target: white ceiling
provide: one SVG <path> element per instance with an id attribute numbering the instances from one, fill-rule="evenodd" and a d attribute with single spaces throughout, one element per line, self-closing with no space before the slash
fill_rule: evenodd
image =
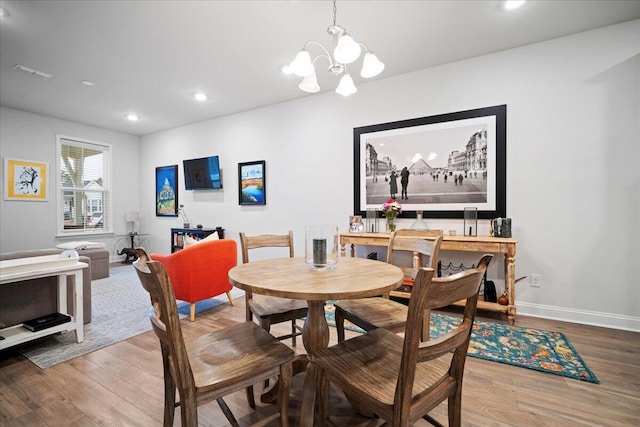
<path id="1" fill-rule="evenodd" d="M 325 31 L 334 18 L 331 1 L 119 1 L 1 0 L 0 5 L 10 13 L 0 20 L 0 103 L 4 106 L 97 126 L 136 135 L 141 135 L 310 95 L 297 89 L 299 78 L 284 75 L 280 68 L 291 61 L 307 40 L 317 40 L 329 47 L 331 40 Z M 640 18 L 640 1 L 589 0 L 585 1 L 530 1 L 514 12 L 503 11 L 499 0 L 475 1 L 338 1 L 337 22 L 358 40 L 364 42 L 387 66 L 379 79 L 630 20 Z M 50 80 L 43 80 L 12 71 L 16 63 L 54 75 Z M 322 91 L 334 90 L 337 80 L 327 72 L 319 71 L 318 76 Z M 196 103 L 191 96 L 198 91 L 208 93 L 209 101 Z M 136 112 L 141 118 L 137 123 L 128 122 L 124 116 L 130 112 Z M 352 66 L 356 86 L 363 84 L 358 69 Z M 81 80 L 94 81 L 94 87 L 83 86 Z M 321 58 L 318 69 L 326 66 Z"/>

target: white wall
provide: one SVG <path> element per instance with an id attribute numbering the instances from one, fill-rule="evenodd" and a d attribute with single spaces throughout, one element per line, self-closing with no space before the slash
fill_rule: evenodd
<path id="1" fill-rule="evenodd" d="M 142 211 L 149 221 L 154 251 L 169 252 L 169 228 L 181 226 L 180 219 L 154 217 L 154 171 L 157 166 L 179 164 L 180 202 L 185 204 L 192 223 L 225 227 L 228 237 L 236 239 L 240 230 L 250 234 L 294 230 L 298 255 L 303 253 L 305 224 L 338 224 L 343 231 L 353 210 L 353 128 L 373 124 L 507 103 L 507 213 L 513 220 L 513 235 L 518 239 L 517 276 L 541 273 L 543 286 L 533 289 L 526 280 L 517 285 L 517 306 L 520 313 L 640 330 L 640 272 L 636 265 L 640 259 L 640 138 L 640 20 L 360 85 L 358 94 L 346 99 L 331 92 L 141 137 L 140 171 Z M 215 154 L 220 155 L 224 184 L 224 190 L 186 193 L 182 179 L 182 159 Z M 267 206 L 258 207 L 238 206 L 237 163 L 255 160 L 267 160 Z M 431 228 L 462 228 L 460 221 L 429 220 Z M 492 266 L 491 276 L 501 278 L 499 255 Z M 488 222 L 482 221 L 479 232 L 487 234 Z M 413 220 L 401 220 L 400 227 L 409 227 Z M 447 254 L 454 262 L 458 254 Z M 477 255 L 462 257 L 474 261 Z"/>
<path id="2" fill-rule="evenodd" d="M 305 224 L 336 223 L 344 230 L 353 208 L 353 177 L 352 132 L 354 127 L 507 103 L 507 212 L 514 222 L 513 236 L 519 240 L 516 275 L 542 274 L 542 288 L 531 288 L 526 280 L 517 284 L 517 312 L 610 326 L 640 330 L 640 274 L 636 266 L 640 253 L 640 20 L 630 22 L 361 85 L 357 94 L 345 99 L 331 92 L 158 133 L 141 138 L 94 127 L 2 107 L 0 111 L 0 156 L 47 161 L 55 167 L 55 135 L 59 133 L 113 144 L 115 173 L 113 179 L 116 234 L 125 233 L 125 213 L 136 209 L 141 212 L 142 231 L 150 234 L 152 251 L 169 253 L 169 228 L 181 225 L 180 219 L 154 217 L 154 175 L 156 166 L 179 164 L 180 202 L 186 205 L 192 223 L 225 227 L 228 237 L 236 239 L 240 230 L 252 234 L 294 230 L 298 255 L 303 253 Z M 55 238 L 55 200 L 52 192 L 49 202 L 0 201 L 0 252 L 49 247 L 61 242 Z M 220 154 L 225 189 L 217 191 L 185 192 L 182 177 L 182 159 Z M 237 162 L 267 160 L 267 205 L 259 207 L 238 206 Z M 428 220 L 430 227 L 462 230 L 461 221 Z M 472 263 L 477 255 L 444 253 L 445 261 Z M 499 255 L 490 269 L 490 277 L 502 284 Z M 115 237 L 108 235 L 91 238 L 112 247 Z M 478 232 L 487 234 L 488 224 L 483 220 Z M 409 227 L 413 220 L 400 220 L 400 227 Z"/>
<path id="3" fill-rule="evenodd" d="M 0 154 L 3 170 L 5 157 L 49 162 L 50 178 L 55 178 L 57 165 L 56 150 L 56 134 L 86 139 L 111 144 L 114 170 L 112 181 L 113 188 L 114 230 L 116 235 L 125 233 L 125 216 L 127 212 L 138 210 L 141 205 L 139 199 L 140 185 L 138 181 L 139 145 L 138 137 L 86 125 L 3 107 L 0 110 Z M 48 202 L 4 201 L 4 186 L 2 199 L 0 203 L 0 251 L 4 252 L 40 248 L 50 248 L 62 242 L 73 240 L 88 240 L 106 243 L 108 249 L 112 249 L 115 236 L 102 234 L 89 237 L 56 238 L 56 181 L 49 181 L 49 198 Z"/>

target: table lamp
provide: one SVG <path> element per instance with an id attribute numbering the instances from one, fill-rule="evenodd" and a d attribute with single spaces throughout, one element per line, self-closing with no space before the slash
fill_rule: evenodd
<path id="1" fill-rule="evenodd" d="M 137 211 L 132 211 L 127 213 L 126 217 L 126 221 L 127 223 L 131 222 L 132 224 L 132 229 L 131 234 L 136 234 L 135 229 L 136 224 L 139 222 L 139 212 Z"/>

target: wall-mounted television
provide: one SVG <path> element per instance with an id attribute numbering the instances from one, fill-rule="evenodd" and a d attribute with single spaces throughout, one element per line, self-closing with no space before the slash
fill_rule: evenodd
<path id="1" fill-rule="evenodd" d="M 219 156 L 210 156 L 201 158 L 184 160 L 183 163 L 184 167 L 185 189 L 190 190 L 221 189 L 222 185 L 220 173 L 219 160 Z"/>

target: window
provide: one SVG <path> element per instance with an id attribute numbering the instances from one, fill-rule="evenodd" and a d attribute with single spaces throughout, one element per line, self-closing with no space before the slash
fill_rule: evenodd
<path id="1" fill-rule="evenodd" d="M 111 201 L 111 145 L 58 135 L 57 140 L 58 174 L 58 206 L 57 213 L 58 235 L 109 233 L 113 232 Z"/>

